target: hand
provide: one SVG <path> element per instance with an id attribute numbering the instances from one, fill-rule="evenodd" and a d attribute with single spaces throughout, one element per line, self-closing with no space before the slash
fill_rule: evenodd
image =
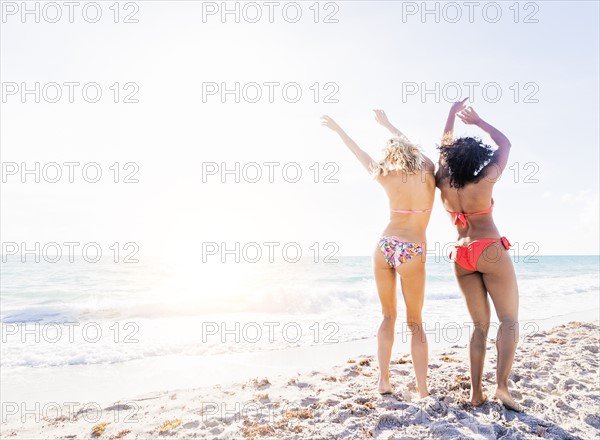
<path id="1" fill-rule="evenodd" d="M 389 127 L 390 123 L 387 116 L 383 110 L 382 110 L 377 109 L 373 110 L 375 114 L 375 120 L 381 125 L 385 127 Z"/>
<path id="2" fill-rule="evenodd" d="M 464 99 L 464 100 L 456 102 L 451 106 L 450 113 L 451 114 L 455 115 L 465 109 L 465 102 L 469 99 L 468 97 Z"/>
<path id="3" fill-rule="evenodd" d="M 321 117 L 321 125 L 326 127 L 336 132 L 340 132 L 342 130 L 340 126 L 330 117 L 326 115 L 325 115 Z"/>
<path id="4" fill-rule="evenodd" d="M 463 110 L 457 115 L 461 120 L 464 123 L 468 125 L 476 125 L 480 123 L 481 122 L 481 118 L 479 116 L 472 107 L 467 107 L 467 108 Z"/>

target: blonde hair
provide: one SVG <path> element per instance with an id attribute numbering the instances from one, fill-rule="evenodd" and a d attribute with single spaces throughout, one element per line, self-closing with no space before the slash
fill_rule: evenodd
<path id="1" fill-rule="evenodd" d="M 425 161 L 424 157 L 420 148 L 416 145 L 412 143 L 404 136 L 396 136 L 388 140 L 386 147 L 383 150 L 384 157 L 372 171 L 373 177 L 386 176 L 391 171 L 395 170 L 413 174 L 421 170 Z"/>

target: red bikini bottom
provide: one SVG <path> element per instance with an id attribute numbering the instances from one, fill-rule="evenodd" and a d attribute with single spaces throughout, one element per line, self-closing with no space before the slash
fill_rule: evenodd
<path id="1" fill-rule="evenodd" d="M 455 246 L 456 250 L 456 258 L 455 260 L 459 265 L 468 270 L 477 271 L 476 266 L 478 260 L 482 252 L 490 245 L 494 243 L 500 242 L 507 251 L 511 245 L 506 237 L 502 237 L 499 239 L 478 239 L 466 245 Z M 452 258 L 452 251 L 450 254 L 450 258 Z"/>

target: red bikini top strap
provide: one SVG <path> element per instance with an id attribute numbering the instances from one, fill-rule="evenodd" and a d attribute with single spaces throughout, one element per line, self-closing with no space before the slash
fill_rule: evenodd
<path id="1" fill-rule="evenodd" d="M 494 201 L 492 197 L 491 202 L 491 206 L 485 210 L 473 213 L 464 213 L 465 216 L 468 216 L 486 214 L 492 212 L 494 207 Z"/>
<path id="2" fill-rule="evenodd" d="M 457 225 L 460 220 L 462 227 L 466 227 L 467 221 L 466 222 L 466 217 L 476 215 L 480 215 L 489 213 L 493 211 L 494 205 L 494 201 L 492 197 L 491 202 L 491 206 L 485 210 L 477 212 L 471 213 L 467 213 L 447 211 L 449 213 L 455 216 L 454 223 L 454 225 Z"/>

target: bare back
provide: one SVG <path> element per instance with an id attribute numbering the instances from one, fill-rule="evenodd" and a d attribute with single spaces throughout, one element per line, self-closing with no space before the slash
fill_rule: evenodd
<path id="1" fill-rule="evenodd" d="M 442 203 L 446 211 L 461 213 L 471 213 L 480 212 L 486 210 L 491 207 L 492 194 L 497 168 L 493 163 L 489 165 L 482 170 L 483 175 L 479 181 L 474 183 L 469 183 L 459 189 L 450 186 L 450 180 L 447 168 L 441 165 L 436 174 L 436 185 L 440 190 Z M 466 227 L 462 227 L 459 222 L 456 226 L 459 239 L 469 242 L 477 239 L 488 238 L 499 238 L 500 234 L 494 223 L 492 213 L 470 216 L 468 218 Z M 455 217 L 451 217 L 453 221 Z"/>
<path id="2" fill-rule="evenodd" d="M 390 210 L 430 210 L 433 206 L 435 194 L 435 187 L 434 164 L 430 159 L 425 157 L 425 164 L 420 172 L 413 174 L 396 171 L 389 172 L 386 176 L 380 176 L 378 180 L 384 188 L 388 196 Z M 394 235 L 408 241 L 421 242 L 426 241 L 425 231 L 430 219 L 431 212 L 407 214 L 390 212 L 390 221 L 384 232 L 384 235 Z"/>

